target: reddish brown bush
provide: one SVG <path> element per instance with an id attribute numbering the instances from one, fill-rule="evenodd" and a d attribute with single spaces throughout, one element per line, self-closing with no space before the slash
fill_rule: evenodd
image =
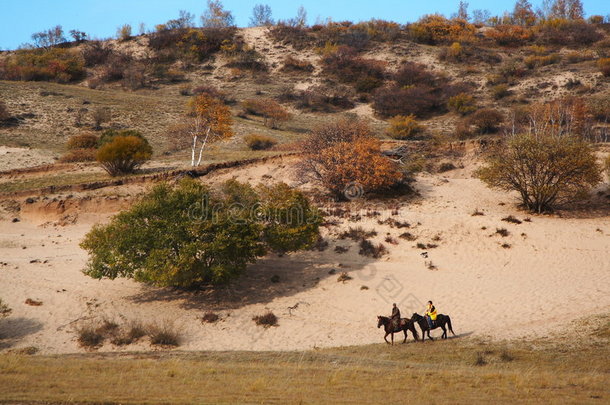
<path id="1" fill-rule="evenodd" d="M 290 25 L 281 22 L 271 28 L 269 32 L 272 38 L 276 41 L 287 45 L 291 45 L 295 50 L 301 50 L 313 44 L 313 37 L 310 36 L 307 29 L 303 27 Z"/>
<path id="2" fill-rule="evenodd" d="M 113 51 L 107 44 L 101 41 L 88 41 L 83 47 L 82 54 L 85 62 L 85 66 L 90 67 L 106 63 Z"/>
<path id="3" fill-rule="evenodd" d="M 377 114 L 383 117 L 390 117 L 398 115 L 414 115 L 419 117 L 423 116 L 440 108 L 446 99 L 434 88 L 424 85 L 415 85 L 406 88 L 395 85 L 391 85 L 379 89 L 373 93 L 373 108 Z"/>
<path id="4" fill-rule="evenodd" d="M 67 149 L 71 150 L 78 149 L 87 149 L 96 148 L 98 144 L 98 140 L 99 140 L 97 136 L 93 134 L 89 134 L 85 133 L 85 134 L 76 135 L 71 137 L 68 141 L 66 145 Z"/>
<path id="5" fill-rule="evenodd" d="M 309 89 L 297 92 L 287 91 L 280 95 L 280 101 L 293 101 L 298 109 L 314 112 L 335 112 L 341 110 L 354 108 L 354 104 L 352 100 L 353 90 L 346 86 L 321 86 L 310 87 Z"/>
<path id="6" fill-rule="evenodd" d="M 428 71 L 424 65 L 412 62 L 404 62 L 392 77 L 400 86 L 422 85 L 435 86 L 439 79 L 439 77 Z"/>
<path id="7" fill-rule="evenodd" d="M 264 117 L 264 125 L 274 129 L 282 122 L 289 120 L 291 116 L 277 101 L 267 98 L 262 98 L 258 99 L 248 99 L 243 101 L 242 104 L 246 113 Z"/>
<path id="8" fill-rule="evenodd" d="M 314 66 L 309 62 L 305 60 L 301 60 L 296 58 L 290 55 L 284 59 L 283 64 L 282 71 L 289 72 L 311 72 L 314 70 Z"/>
<path id="9" fill-rule="evenodd" d="M 248 146 L 252 150 L 266 150 L 270 149 L 278 143 L 274 138 L 268 136 L 255 134 L 252 134 L 245 137 L 244 136 L 244 140 Z"/>
<path id="10" fill-rule="evenodd" d="M 600 40 L 604 37 L 597 29 L 597 25 L 588 24 L 583 21 L 574 21 L 562 19 L 551 19 L 544 22 L 541 26 L 537 41 L 542 44 L 559 45 L 567 46 L 568 45 L 576 46 L 583 45 L 589 45 Z"/>
<path id="11" fill-rule="evenodd" d="M 333 75 L 339 80 L 345 83 L 358 83 L 361 91 L 369 91 L 381 85 L 385 76 L 385 63 L 381 61 L 370 59 L 366 59 L 359 57 L 355 49 L 347 46 L 339 46 L 337 50 L 323 57 L 322 62 L 326 73 Z"/>
<path id="12" fill-rule="evenodd" d="M 43 49 L 22 49 L 7 57 L 0 65 L 0 79 L 11 80 L 40 81 L 53 81 L 65 83 L 79 79 L 83 77 L 85 72 L 84 67 L 84 61 L 80 55 L 72 50 L 60 48 L 52 48 L 47 50 Z"/>
<path id="13" fill-rule="evenodd" d="M 479 132 L 483 134 L 497 132 L 499 125 L 503 122 L 504 118 L 502 114 L 498 111 L 493 109 L 488 108 L 479 110 L 472 114 L 469 119 L 469 123 L 477 128 Z"/>

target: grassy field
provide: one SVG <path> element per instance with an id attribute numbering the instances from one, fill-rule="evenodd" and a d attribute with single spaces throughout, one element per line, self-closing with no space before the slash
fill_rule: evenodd
<path id="1" fill-rule="evenodd" d="M 170 352 L 115 354 L 91 354 L 60 356 L 31 356 L 8 354 L 0 357 L 0 402 L 11 403 L 214 403 L 350 404 L 365 403 L 480 403 L 606 403 L 609 399 L 610 367 L 607 340 L 575 346 L 543 341 L 517 344 L 485 343 L 469 338 L 461 338 L 445 341 L 389 346 L 385 344 L 296 352 Z"/>

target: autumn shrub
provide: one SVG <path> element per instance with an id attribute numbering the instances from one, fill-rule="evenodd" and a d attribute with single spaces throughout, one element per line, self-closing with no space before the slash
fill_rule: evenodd
<path id="1" fill-rule="evenodd" d="M 169 29 L 163 26 L 149 37 L 149 46 L 159 53 L 163 53 L 167 59 L 179 59 L 199 62 L 207 59 L 220 50 L 225 41 L 232 43 L 235 37 L 236 29 L 232 27 L 206 28 L 187 28 Z"/>
<path id="2" fill-rule="evenodd" d="M 85 73 L 84 65 L 84 61 L 81 55 L 75 51 L 69 49 L 57 48 L 49 49 L 25 49 L 19 50 L 7 57 L 0 66 L 0 79 L 9 80 L 42 81 L 55 81 L 61 83 L 65 83 L 83 78 Z"/>
<path id="3" fill-rule="evenodd" d="M 551 54 L 549 55 L 533 55 L 528 57 L 524 59 L 524 63 L 529 69 L 533 69 L 537 67 L 549 65 L 557 63 L 561 60 L 561 56 L 558 54 Z"/>
<path id="4" fill-rule="evenodd" d="M 116 136 L 109 142 L 102 145 L 96 153 L 96 159 L 101 165 L 111 176 L 115 176 L 134 172 L 139 167 L 144 163 L 149 160 L 152 155 L 152 148 L 145 139 L 131 135 L 129 136 Z"/>
<path id="5" fill-rule="evenodd" d="M 219 99 L 226 103 L 230 101 L 226 93 L 219 90 L 215 86 L 208 84 L 203 84 L 205 85 L 200 85 L 192 89 L 192 95 L 196 95 L 205 94 L 209 96 L 214 98 Z"/>
<path id="6" fill-rule="evenodd" d="M 104 145 L 113 141 L 117 137 L 123 136 L 123 137 L 127 136 L 131 136 L 139 138 L 147 142 L 145 138 L 139 131 L 131 129 L 116 130 L 114 129 L 108 129 L 103 131 L 101 135 L 97 140 L 96 148 L 98 148 Z"/>
<path id="7" fill-rule="evenodd" d="M 362 239 L 359 245 L 360 248 L 359 253 L 360 255 L 377 259 L 381 258 L 384 255 L 388 253 L 387 249 L 384 245 L 380 243 L 376 245 L 366 239 Z"/>
<path id="8" fill-rule="evenodd" d="M 409 25 L 408 28 L 410 37 L 416 42 L 433 45 L 458 41 L 469 41 L 473 40 L 475 31 L 475 26 L 463 20 L 455 19 L 450 20 L 438 14 L 424 16 L 415 23 Z"/>
<path id="9" fill-rule="evenodd" d="M 438 90 L 426 85 L 415 85 L 408 87 L 400 87 L 396 85 L 390 85 L 377 89 L 373 94 L 373 102 L 372 107 L 377 114 L 383 117 L 390 117 L 398 115 L 413 115 L 421 117 L 441 108 L 444 103 L 445 98 L 441 96 Z"/>
<path id="10" fill-rule="evenodd" d="M 103 124 L 111 120 L 111 109 L 108 107 L 98 107 L 93 110 L 92 114 L 93 122 L 93 128 L 97 130 L 101 130 Z"/>
<path id="11" fill-rule="evenodd" d="M 389 120 L 389 126 L 386 130 L 386 134 L 393 139 L 405 140 L 412 139 L 416 139 L 423 133 L 423 128 L 417 121 L 415 115 L 404 116 L 398 115 Z"/>
<path id="12" fill-rule="evenodd" d="M 600 169 L 597 164 L 595 155 L 590 145 L 580 138 L 567 135 L 561 136 L 524 134 L 513 136 L 508 140 L 507 144 L 488 157 L 486 164 L 479 172 L 479 177 L 491 187 L 507 191 L 517 191 L 524 206 L 535 212 L 551 211 L 559 205 L 584 198 L 588 190 L 601 181 Z"/>
<path id="13" fill-rule="evenodd" d="M 460 62 L 464 60 L 466 56 L 463 46 L 458 42 L 454 42 L 451 46 L 443 47 L 439 53 L 439 59 L 442 61 L 456 62 Z"/>
<path id="14" fill-rule="evenodd" d="M 269 69 L 265 62 L 264 56 L 253 48 L 246 46 L 239 46 L 231 56 L 229 63 L 225 66 L 242 70 L 249 70 L 255 72 L 265 72 Z"/>
<path id="15" fill-rule="evenodd" d="M 537 42 L 542 44 L 568 46 L 576 46 L 589 45 L 603 38 L 603 35 L 598 31 L 596 26 L 582 21 L 553 18 L 544 21 L 539 27 L 539 31 L 537 37 Z"/>
<path id="16" fill-rule="evenodd" d="M 486 32 L 487 36 L 495 41 L 498 45 L 505 46 L 511 46 L 515 47 L 524 45 L 529 42 L 534 38 L 534 34 L 531 28 L 518 25 L 499 25 Z"/>
<path id="17" fill-rule="evenodd" d="M 597 65 L 601 72 L 605 77 L 610 77 L 610 58 L 602 58 L 597 61 Z"/>
<path id="18" fill-rule="evenodd" d="M 304 156 L 300 164 L 301 170 L 304 175 L 321 184 L 336 198 L 343 199 L 348 186 L 353 185 L 361 189 L 363 193 L 389 190 L 403 180 L 403 175 L 397 164 L 381 154 L 381 142 L 372 136 L 368 125 L 360 121 L 341 120 L 341 121 L 316 128 L 313 132 L 303 143 L 302 149 Z"/>
<path id="19" fill-rule="evenodd" d="M 305 27 L 302 27 L 288 24 L 284 22 L 280 22 L 269 29 L 269 35 L 277 42 L 292 46 L 295 50 L 301 50 L 312 45 L 314 39 Z"/>
<path id="20" fill-rule="evenodd" d="M 396 72 L 392 75 L 392 79 L 397 82 L 397 84 L 403 87 L 415 85 L 422 85 L 433 86 L 437 85 L 440 79 L 438 76 L 428 70 L 425 65 L 416 62 L 404 61 Z"/>
<path id="21" fill-rule="evenodd" d="M 85 237 L 80 246 L 90 254 L 85 274 L 98 279 L 124 277 L 159 286 L 190 287 L 228 282 L 246 270 L 247 265 L 266 255 L 268 251 L 289 252 L 310 247 L 317 241 L 319 234 L 320 215 L 303 194 L 282 183 L 257 189 L 230 179 L 214 191 L 189 177 L 172 186 L 163 183 L 155 186 L 129 209 L 118 214 L 107 224 L 95 226 Z"/>
<path id="22" fill-rule="evenodd" d="M 610 122 L 610 97 L 604 96 L 598 96 L 589 98 L 587 104 L 587 109 L 592 115 L 594 119 L 600 122 Z"/>
<path id="23" fill-rule="evenodd" d="M 295 92 L 290 91 L 280 95 L 281 101 L 293 101 L 298 109 L 314 112 L 334 112 L 354 108 L 354 103 L 352 100 L 353 90 L 346 86 L 328 86 L 321 85 L 308 88 L 308 89 Z"/>
<path id="24" fill-rule="evenodd" d="M 311 72 L 314 70 L 314 66 L 308 61 L 298 59 L 291 55 L 288 55 L 283 61 L 283 65 L 281 70 L 287 72 Z"/>
<path id="25" fill-rule="evenodd" d="M 150 343 L 153 345 L 169 347 L 176 347 L 180 345 L 181 341 L 181 337 L 179 332 L 171 322 L 166 322 L 160 325 L 156 324 L 149 325 L 146 329 L 147 334 L 150 338 Z"/>
<path id="26" fill-rule="evenodd" d="M 280 123 L 289 120 L 291 116 L 285 108 L 280 105 L 277 101 L 267 98 L 261 98 L 257 99 L 247 99 L 241 102 L 246 113 L 261 116 L 264 118 L 264 125 L 270 128 L 277 128 Z"/>
<path id="27" fill-rule="evenodd" d="M 89 41 L 82 47 L 82 53 L 85 65 L 88 67 L 92 67 L 98 65 L 105 64 L 113 52 L 112 48 L 109 47 L 108 44 L 102 41 Z"/>
<path id="28" fill-rule="evenodd" d="M 80 148 L 76 149 L 72 149 L 68 151 L 59 158 L 60 162 L 65 163 L 80 162 L 84 162 L 95 161 L 96 159 L 97 150 L 93 148 Z"/>
<path id="29" fill-rule="evenodd" d="M 125 78 L 127 70 L 129 69 L 134 62 L 132 55 L 122 52 L 112 52 L 101 70 L 99 77 L 103 82 L 112 82 L 121 80 Z"/>
<path id="30" fill-rule="evenodd" d="M 245 137 L 243 137 L 248 147 L 252 150 L 266 150 L 270 149 L 277 144 L 277 141 L 273 138 L 269 136 L 256 134 L 252 134 Z"/>
<path id="31" fill-rule="evenodd" d="M 461 93 L 448 99 L 447 105 L 450 111 L 452 111 L 462 115 L 466 115 L 472 113 L 477 109 L 476 104 L 474 97 L 465 93 Z"/>
<path id="32" fill-rule="evenodd" d="M 498 100 L 503 98 L 509 95 L 510 93 L 508 86 L 505 84 L 499 84 L 497 85 L 496 85 L 491 88 L 491 92 L 494 99 Z"/>
<path id="33" fill-rule="evenodd" d="M 335 51 L 323 57 L 322 62 L 326 73 L 334 76 L 340 81 L 346 83 L 356 83 L 359 91 L 364 92 L 368 92 L 382 85 L 385 75 L 385 63 L 377 60 L 363 58 L 358 55 L 355 49 L 347 46 L 341 46 Z"/>
<path id="34" fill-rule="evenodd" d="M 70 137 L 66 145 L 68 150 L 79 149 L 83 149 L 96 148 L 98 144 L 98 138 L 95 134 L 84 133 Z"/>
<path id="35" fill-rule="evenodd" d="M 477 111 L 470 116 L 468 121 L 478 129 L 479 133 L 484 134 L 496 132 L 503 121 L 504 117 L 502 113 L 494 109 L 490 108 L 485 108 Z"/>

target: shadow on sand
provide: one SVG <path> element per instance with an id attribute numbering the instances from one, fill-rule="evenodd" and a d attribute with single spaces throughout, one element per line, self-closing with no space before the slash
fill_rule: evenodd
<path id="1" fill-rule="evenodd" d="M 0 350 L 12 347 L 21 339 L 31 334 L 33 334 L 41 330 L 43 326 L 43 324 L 35 320 L 27 318 L 19 317 L 13 318 L 9 317 L 0 321 Z"/>
<path id="2" fill-rule="evenodd" d="M 203 287 L 197 290 L 188 290 L 172 288 L 162 288 L 143 286 L 141 292 L 128 298 L 137 303 L 161 301 L 180 301 L 180 306 L 185 309 L 216 310 L 236 309 L 247 305 L 270 302 L 279 297 L 288 297 L 313 288 L 320 282 L 328 278 L 337 279 L 341 273 L 346 272 L 357 283 L 361 273 L 369 273 L 370 269 L 365 269 L 377 260 L 358 255 L 358 246 L 353 242 L 339 241 L 338 245 L 351 247 L 347 254 L 338 254 L 333 252 L 334 242 L 323 252 L 316 251 L 302 252 L 282 257 L 270 256 L 262 259 L 255 264 L 249 266 L 242 276 L 227 285 Z"/>

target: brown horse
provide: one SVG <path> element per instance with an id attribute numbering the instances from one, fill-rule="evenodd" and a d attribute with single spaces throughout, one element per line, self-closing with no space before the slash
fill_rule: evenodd
<path id="1" fill-rule="evenodd" d="M 390 344 L 387 339 L 387 335 L 391 334 L 391 343 L 393 346 L 394 338 L 394 333 L 397 333 L 404 330 L 404 338 L 403 343 L 405 343 L 407 338 L 407 332 L 409 329 L 412 333 L 416 342 L 418 339 L 418 334 L 413 322 L 405 317 L 400 319 L 398 327 L 395 326 L 391 318 L 383 316 L 378 316 L 378 329 L 383 325 L 384 326 L 385 334 L 384 339 L 386 343 Z"/>
<path id="2" fill-rule="evenodd" d="M 445 328 L 445 324 L 454 336 L 456 335 L 452 329 L 451 319 L 448 315 L 438 314 L 434 326 L 430 328 L 426 318 L 414 312 L 410 321 L 414 323 L 417 322 L 422 330 L 422 343 L 425 339 L 426 333 L 427 333 L 429 339 L 434 340 L 430 335 L 430 330 L 440 327 L 443 331 L 441 338 L 447 339 L 447 329 Z"/>

